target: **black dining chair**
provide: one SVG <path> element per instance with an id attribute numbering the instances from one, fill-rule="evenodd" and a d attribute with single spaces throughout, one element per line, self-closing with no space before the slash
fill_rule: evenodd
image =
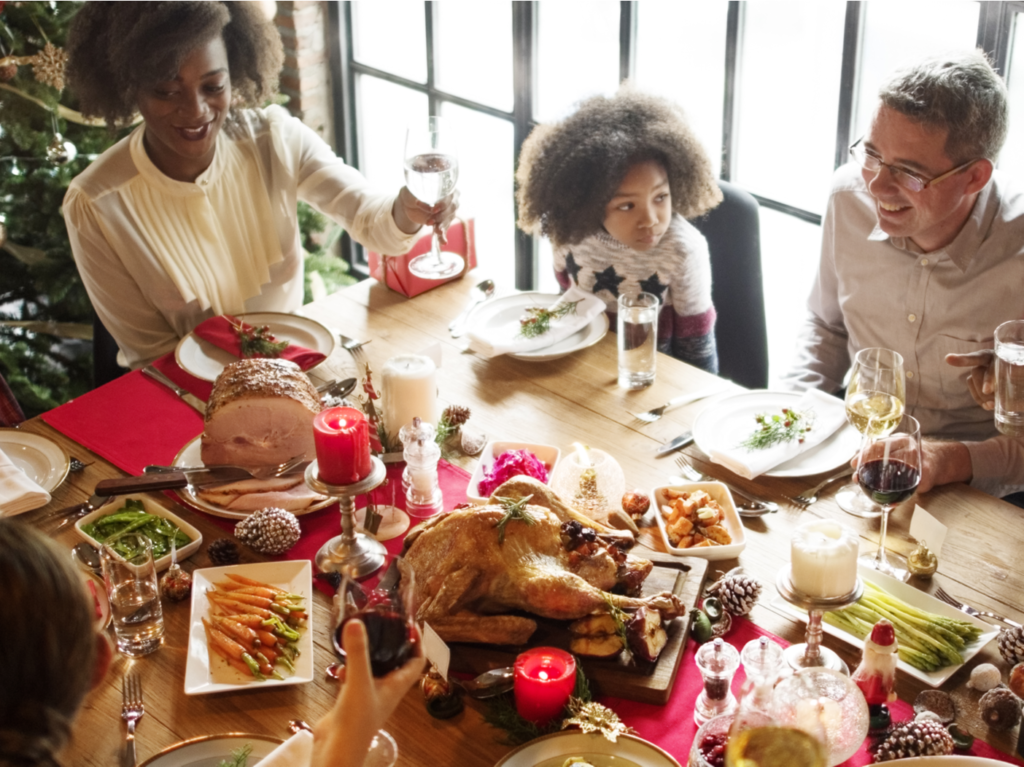
<path id="1" fill-rule="evenodd" d="M 713 210 L 691 222 L 706 237 L 710 253 L 712 273 L 712 298 L 717 314 L 715 334 L 721 376 L 749 388 L 766 388 L 768 380 L 768 348 L 760 248 L 759 205 L 752 195 L 729 182 L 718 181 L 724 197 L 722 203 Z"/>
<path id="2" fill-rule="evenodd" d="M 119 377 L 128 371 L 120 366 L 116 360 L 120 348 L 97 315 L 93 323 L 93 354 L 94 388 L 101 386 Z"/>

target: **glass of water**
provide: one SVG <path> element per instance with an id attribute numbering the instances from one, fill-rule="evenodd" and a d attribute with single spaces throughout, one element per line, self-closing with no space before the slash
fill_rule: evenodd
<path id="1" fill-rule="evenodd" d="M 995 332 L 996 374 L 995 399 L 995 425 L 1002 434 L 1018 437 L 1024 436 L 1024 320 L 1016 320 L 1002 323 Z"/>
<path id="2" fill-rule="evenodd" d="M 110 603 L 118 649 L 124 654 L 135 657 L 151 653 L 159 647 L 164 633 L 164 624 L 155 565 L 150 538 L 140 534 L 127 534 L 104 544 L 101 553 L 103 575 Z"/>
<path id="3" fill-rule="evenodd" d="M 650 385 L 655 381 L 657 350 L 657 336 L 660 299 L 653 294 L 642 292 L 634 296 L 620 295 L 618 299 L 617 329 L 618 343 L 618 386 L 627 389 L 640 389 Z"/>

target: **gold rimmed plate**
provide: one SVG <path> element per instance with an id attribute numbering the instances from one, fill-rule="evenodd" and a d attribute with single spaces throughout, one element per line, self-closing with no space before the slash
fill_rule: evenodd
<path id="1" fill-rule="evenodd" d="M 246 767 L 255 767 L 261 760 L 282 744 L 283 740 L 266 735 L 247 733 L 224 733 L 193 738 L 172 745 L 141 763 L 140 767 L 219 767 L 222 761 L 230 760 L 232 752 L 248 745 L 252 748 Z"/>
<path id="2" fill-rule="evenodd" d="M 584 733 L 578 730 L 568 730 L 540 737 L 519 747 L 500 760 L 495 767 L 561 767 L 570 756 L 582 757 L 595 767 L 680 767 L 679 762 L 661 748 L 636 736 L 620 735 L 614 744 L 598 733 Z"/>

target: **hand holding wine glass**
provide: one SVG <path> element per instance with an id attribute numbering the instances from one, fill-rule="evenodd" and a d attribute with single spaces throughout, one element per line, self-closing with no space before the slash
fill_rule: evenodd
<path id="1" fill-rule="evenodd" d="M 895 565 L 886 554 L 885 544 L 889 514 L 895 507 L 911 498 L 915 493 L 921 478 L 922 458 L 920 426 L 917 420 L 906 414 L 890 434 L 874 439 L 866 432 L 858 460 L 857 479 L 864 493 L 882 507 L 879 547 L 874 557 L 861 557 L 861 563 L 895 578 L 906 580 L 909 576 L 901 557 L 894 555 Z"/>
<path id="2" fill-rule="evenodd" d="M 459 172 L 458 155 L 452 132 L 441 117 L 430 117 L 425 127 L 410 127 L 407 132 L 404 156 L 405 177 L 408 189 L 421 203 L 434 207 L 454 191 Z M 435 222 L 431 253 L 419 256 L 409 261 L 409 269 L 413 275 L 428 279 L 443 279 L 459 273 L 465 266 L 464 259 L 456 253 L 441 251 L 439 239 L 443 238 L 444 226 Z M 438 211 L 439 219 L 445 219 Z"/>

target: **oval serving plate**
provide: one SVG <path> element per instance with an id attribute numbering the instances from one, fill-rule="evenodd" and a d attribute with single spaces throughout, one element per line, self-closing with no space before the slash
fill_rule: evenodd
<path id="1" fill-rule="evenodd" d="M 231 752 L 247 745 L 253 746 L 246 767 L 253 767 L 285 741 L 265 735 L 245 733 L 224 733 L 224 734 L 201 736 L 180 742 L 165 749 L 141 763 L 140 767 L 219 767 L 222 761 L 231 759 Z"/>

